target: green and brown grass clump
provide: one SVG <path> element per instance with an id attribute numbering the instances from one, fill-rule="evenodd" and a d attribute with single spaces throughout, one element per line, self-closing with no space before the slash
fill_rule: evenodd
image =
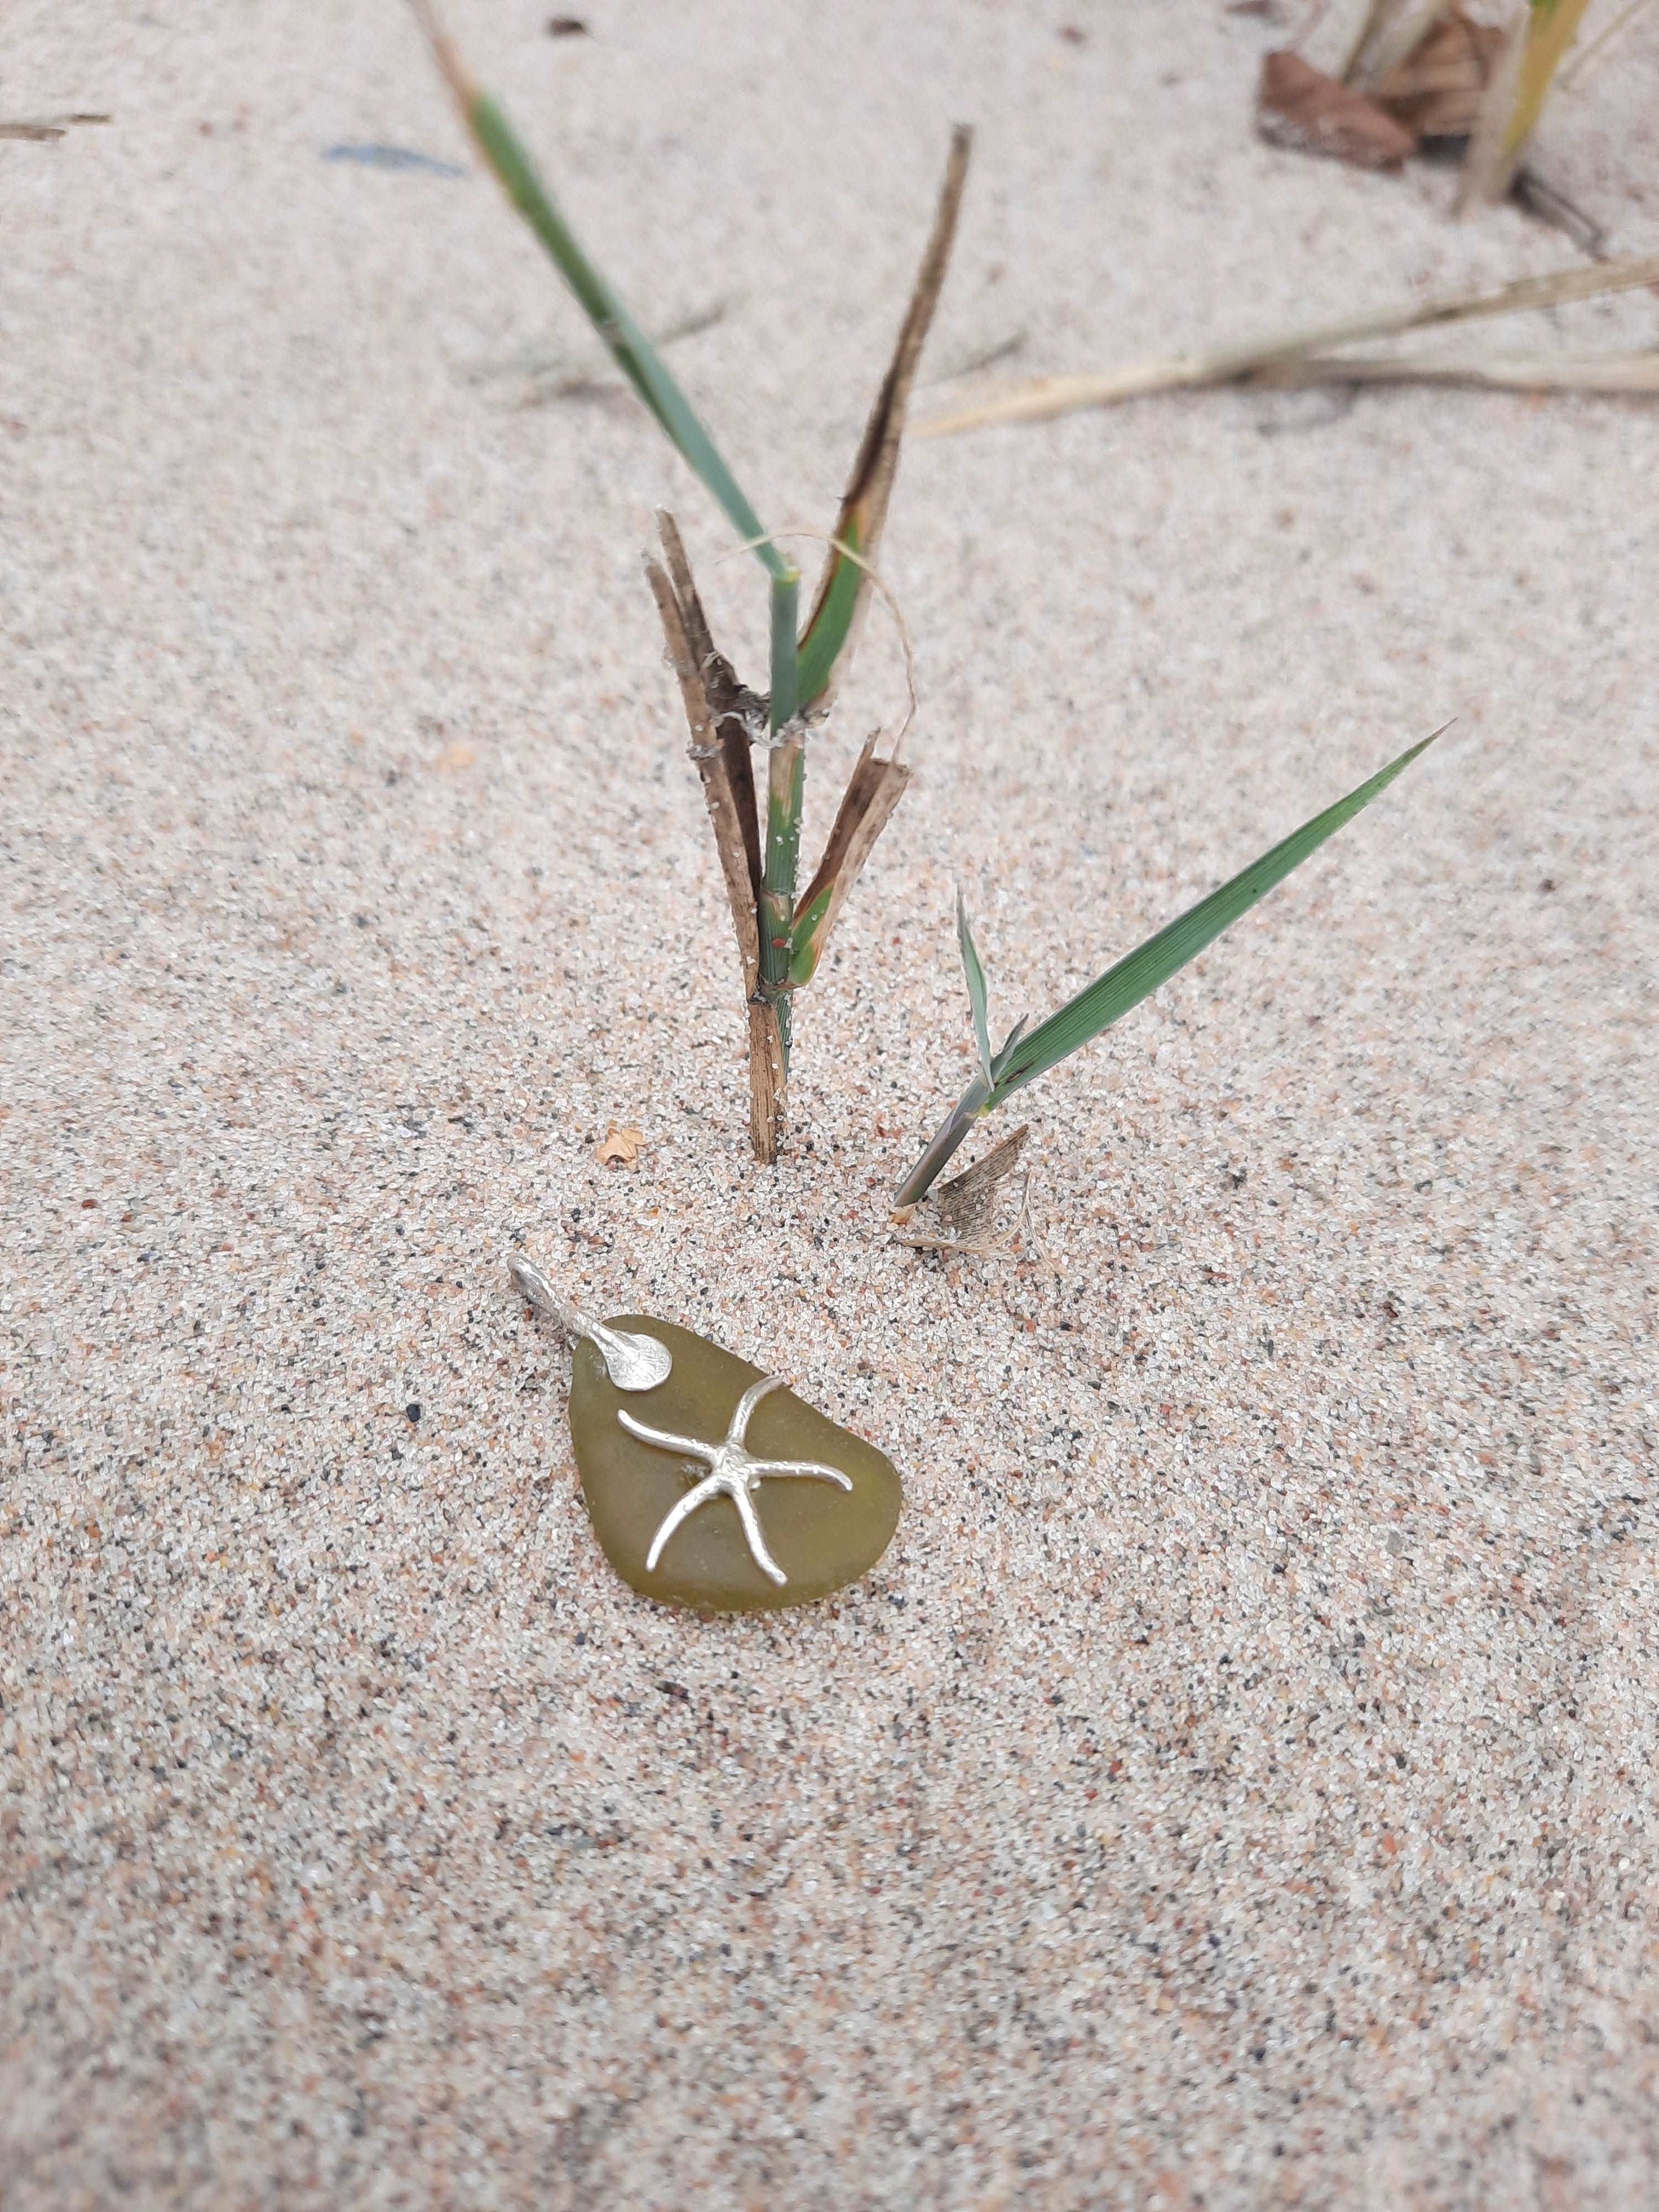
<path id="1" fill-rule="evenodd" d="M 909 769 L 871 737 L 842 795 L 819 866 L 803 892 L 799 887 L 801 817 L 809 740 L 828 714 L 857 644 L 872 590 L 916 369 L 946 272 L 966 179 L 970 135 L 958 128 L 913 294 L 836 518 L 818 591 L 804 625 L 799 617 L 799 576 L 733 477 L 714 441 L 639 325 L 582 247 L 499 106 L 473 82 L 423 0 L 416 1 L 445 78 L 480 153 L 565 280 L 644 404 L 702 482 L 768 576 L 770 607 L 769 691 L 751 692 L 716 646 L 679 532 L 671 514 L 659 514 L 660 556 L 647 563 L 701 775 L 737 936 L 748 1011 L 751 1138 L 762 1161 L 776 1159 L 785 1105 L 794 994 L 811 981 L 850 889 L 909 781 Z M 958 902 L 958 931 L 979 1055 L 979 1072 L 900 1188 L 894 1205 L 907 1219 L 980 1119 L 1104 1030 L 1184 966 L 1399 775 L 1432 738 L 1414 745 L 1111 968 L 1034 1030 L 1018 1023 L 994 1054 L 989 1036 L 988 986 L 964 907 Z M 1015 1136 L 958 1182 L 941 1219 L 953 1235 L 908 1238 L 921 1245 L 976 1243 L 994 1182 L 1019 1154 Z M 1133 389 L 1217 380 L 1216 363 L 1192 363 L 1187 374 L 1135 380 Z M 763 800 L 751 756 L 765 755 Z"/>
<path id="2" fill-rule="evenodd" d="M 981 1119 L 1071 1054 L 1083 1048 L 1176 974 L 1380 793 L 1442 733 L 1437 732 L 1415 744 L 1352 792 L 1312 818 L 1108 969 L 1034 1030 L 1021 1019 L 995 1054 L 991 1049 L 987 980 L 962 898 L 957 901 L 957 931 L 978 1053 L 978 1073 L 895 1195 L 894 1206 L 902 1215 L 927 1195 L 939 1174 Z"/>
<path id="3" fill-rule="evenodd" d="M 479 152 L 566 282 L 647 410 L 704 484 L 767 574 L 770 602 L 770 682 L 764 696 L 750 691 L 715 645 L 679 532 L 671 514 L 659 516 L 661 556 L 647 565 L 682 699 L 716 842 L 738 947 L 748 1012 L 750 1133 L 758 1158 L 776 1160 L 784 1115 L 795 994 L 811 981 L 854 883 L 910 780 L 909 768 L 870 738 L 843 793 L 820 864 L 803 893 L 799 888 L 800 832 L 810 738 L 829 714 L 860 639 L 896 472 L 911 391 L 948 264 L 967 173 L 970 134 L 956 131 L 934 222 L 890 363 L 878 394 L 832 532 L 821 584 L 804 625 L 799 621 L 799 575 L 738 485 L 708 431 L 637 322 L 581 246 L 498 104 L 472 81 L 425 0 L 416 2 L 436 60 Z M 765 755 L 763 801 L 751 751 Z"/>

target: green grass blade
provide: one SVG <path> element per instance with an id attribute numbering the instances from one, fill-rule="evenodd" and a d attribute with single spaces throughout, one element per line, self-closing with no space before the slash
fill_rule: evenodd
<path id="1" fill-rule="evenodd" d="M 895 1209 L 901 1212 L 919 1203 L 969 1134 L 975 1121 L 989 1110 L 989 1093 L 982 1079 L 976 1077 L 935 1136 L 892 1200 Z"/>
<path id="2" fill-rule="evenodd" d="M 495 101 L 471 84 L 453 59 L 440 53 L 476 144 L 509 199 L 545 249 L 618 364 L 653 416 L 715 499 L 745 543 L 759 540 L 753 548 L 769 574 L 779 578 L 789 570 L 687 398 L 620 298 L 579 243 L 531 158 Z"/>
<path id="3" fill-rule="evenodd" d="M 988 1073 L 993 1083 L 1008 1064 L 1016 1047 L 1029 1028 L 1029 1017 L 1022 1016 L 1008 1032 L 1000 1051 L 991 1062 Z"/>
<path id="4" fill-rule="evenodd" d="M 828 690 L 861 606 L 866 574 L 858 562 L 838 550 L 834 554 L 832 570 L 800 645 L 800 678 L 803 696 L 810 702 L 817 702 Z M 840 539 L 855 556 L 862 553 L 856 517 L 848 519 Z"/>
<path id="5" fill-rule="evenodd" d="M 1092 1040 L 1177 972 L 1382 792 L 1441 733 L 1437 732 L 1413 746 L 1352 793 L 1313 818 L 1106 972 L 1021 1041 L 1000 1066 L 989 1104 L 994 1107 Z"/>
<path id="6" fill-rule="evenodd" d="M 765 856 L 758 906 L 761 934 L 760 988 L 763 996 L 775 1002 L 786 1072 L 791 1044 L 792 1020 L 787 993 L 793 931 L 805 767 L 805 747 L 799 735 L 773 746 L 769 755 Z"/>
<path id="7" fill-rule="evenodd" d="M 775 742 L 769 757 L 769 787 L 764 865 L 759 906 L 762 931 L 760 976 L 763 990 L 776 1002 L 781 1047 L 787 1072 L 792 1040 L 792 1011 L 787 992 L 796 921 L 796 900 L 805 752 L 798 733 L 789 742 L 776 741 L 796 714 L 799 698 L 797 627 L 799 577 L 793 570 L 773 580 L 771 589 L 771 690 L 768 718 Z"/>
<path id="8" fill-rule="evenodd" d="M 994 1081 L 989 1037 L 988 987 L 983 968 L 971 931 L 962 891 L 957 890 L 957 915 L 958 941 L 972 1008 L 972 1015 L 981 1068 L 988 1091 Z"/>

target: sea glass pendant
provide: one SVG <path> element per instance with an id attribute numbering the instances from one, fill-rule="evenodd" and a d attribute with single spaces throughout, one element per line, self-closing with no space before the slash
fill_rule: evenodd
<path id="1" fill-rule="evenodd" d="M 593 1528 L 610 1562 L 635 1589 L 659 1601 L 724 1611 L 768 1609 L 811 1602 L 854 1581 L 882 1556 L 896 1528 L 902 1494 L 897 1474 L 884 1454 L 802 1401 L 784 1383 L 693 1332 L 641 1315 L 592 1322 L 558 1300 L 538 1272 L 517 1259 L 508 1264 L 520 1290 L 574 1336 L 569 1415 L 575 1456 Z"/>

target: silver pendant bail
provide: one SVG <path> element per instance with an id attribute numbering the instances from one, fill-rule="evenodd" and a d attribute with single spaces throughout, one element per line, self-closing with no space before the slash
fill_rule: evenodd
<path id="1" fill-rule="evenodd" d="M 514 1284 L 529 1303 L 559 1324 L 571 1339 L 586 1338 L 599 1352 L 611 1383 L 621 1391 L 641 1392 L 657 1388 L 672 1371 L 672 1357 L 666 1346 L 654 1338 L 634 1332 L 617 1329 L 589 1317 L 574 1306 L 559 1298 L 541 1271 L 527 1260 L 514 1254 L 507 1259 L 507 1270 Z"/>

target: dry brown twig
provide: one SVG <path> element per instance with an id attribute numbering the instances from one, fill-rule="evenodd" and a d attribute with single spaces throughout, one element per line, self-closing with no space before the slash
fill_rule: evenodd
<path id="1" fill-rule="evenodd" d="M 1455 138 L 1466 135 L 1473 126 L 1494 72 L 1499 65 L 1509 40 L 1504 28 L 1475 21 L 1460 9 L 1442 12 L 1425 36 L 1382 74 L 1372 88 L 1374 97 L 1418 138 Z"/>
<path id="2" fill-rule="evenodd" d="M 1536 392 L 1552 391 L 1618 395 L 1659 394 L 1659 349 L 1647 353 L 1583 356 L 1507 353 L 1460 354 L 1408 353 L 1393 356 L 1350 356 L 1280 362 L 1260 373 L 1251 382 L 1262 386 L 1304 386 L 1316 384 L 1353 385 L 1408 381 Z"/>
<path id="3" fill-rule="evenodd" d="M 0 121 L 0 139 L 49 143 L 62 139 L 73 126 L 108 125 L 112 118 L 106 112 L 76 112 L 46 118 Z"/>
<path id="4" fill-rule="evenodd" d="M 918 425 L 917 436 L 936 436 L 1006 422 L 1038 421 L 1152 393 L 1243 381 L 1299 380 L 1339 381 L 1371 380 L 1382 368 L 1359 367 L 1337 349 L 1364 340 L 1529 310 L 1659 284 L 1659 254 L 1569 269 L 1549 276 L 1522 279 L 1493 291 L 1467 294 L 1379 311 L 1194 355 L 1145 363 L 1102 375 L 1043 378 L 1022 384 L 994 400 Z M 1586 377 L 1576 388 L 1596 390 L 1595 357 L 1571 357 Z M 1553 380 L 1564 383 L 1570 357 L 1564 357 L 1561 374 Z M 1484 357 L 1501 371 L 1504 356 Z M 1606 388 L 1646 389 L 1626 382 Z M 1409 362 L 1397 375 L 1417 373 Z"/>

